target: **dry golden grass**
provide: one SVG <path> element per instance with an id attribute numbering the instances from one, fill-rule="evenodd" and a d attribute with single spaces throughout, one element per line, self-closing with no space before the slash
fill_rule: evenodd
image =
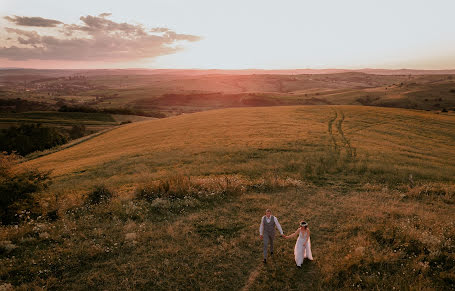
<path id="1" fill-rule="evenodd" d="M 194 289 L 299 290 L 307 289 L 438 290 L 455 288 L 455 232 L 454 217 L 455 187 L 452 179 L 455 173 L 455 118 L 430 113 L 396 109 L 341 106 L 301 106 L 218 110 L 126 125 L 72 147 L 26 162 L 26 166 L 54 169 L 54 185 L 42 198 L 43 209 L 57 207 L 61 218 L 55 222 L 27 220 L 18 227 L 1 227 L 0 239 L 18 247 L 0 256 L 0 279 L 23 290 L 43 287 L 47 289 L 172 290 Z M 293 258 L 294 240 L 276 239 L 276 253 L 265 267 L 261 262 L 261 243 L 258 237 L 259 220 L 266 208 L 272 208 L 287 234 L 296 230 L 298 221 L 305 219 L 310 223 L 314 261 L 305 263 L 302 270 L 295 268 Z M 100 181 L 117 193 L 110 202 L 97 206 L 83 205 L 87 191 Z M 144 189 L 159 191 L 157 196 L 141 197 L 138 193 Z M 414 188 L 409 187 L 408 174 L 413 174 Z"/>
<path id="2" fill-rule="evenodd" d="M 347 140 L 360 156 L 368 156 L 371 169 L 381 171 L 394 170 L 434 178 L 435 175 L 448 178 L 455 172 L 455 158 L 453 154 L 455 139 L 455 117 L 408 110 L 352 106 L 298 106 L 291 107 L 245 108 L 217 110 L 131 124 L 110 131 L 76 146 L 30 161 L 26 164 L 45 170 L 53 170 L 54 175 L 64 180 L 77 178 L 84 182 L 97 178 L 112 179 L 119 185 L 141 181 L 144 175 L 160 179 L 176 169 L 195 175 L 238 173 L 252 176 L 255 169 L 267 171 L 286 166 L 292 167 L 292 163 L 332 146 L 332 137 L 328 130 L 328 121 L 338 114 L 331 131 L 335 141 L 342 151 Z M 337 129 L 338 123 L 344 135 L 344 141 Z"/>
<path id="3" fill-rule="evenodd" d="M 419 199 L 405 195 L 408 191 L 399 191 L 368 185 L 345 192 L 351 186 L 342 184 L 323 187 L 302 184 L 299 188 L 277 189 L 271 193 L 248 193 L 236 198 L 194 209 L 186 208 L 179 214 L 170 214 L 165 206 L 141 201 L 114 199 L 110 204 L 97 207 L 80 207 L 69 210 L 55 223 L 33 222 L 22 225 L 19 229 L 3 228 L 0 239 L 11 241 L 19 247 L 2 258 L 3 268 L 0 274 L 6 281 L 25 289 L 41 286 L 51 289 L 148 289 L 161 290 L 193 288 L 206 290 L 219 289 L 239 290 L 246 286 L 248 290 L 278 289 L 283 290 L 321 289 L 329 290 L 340 289 L 449 289 L 453 284 L 453 256 L 455 229 L 453 222 L 453 205 L 430 196 Z M 277 238 L 275 255 L 265 267 L 261 261 L 261 244 L 257 235 L 259 220 L 265 208 L 271 208 L 279 219 L 286 233 L 293 233 L 302 217 L 310 223 L 314 261 L 305 263 L 302 270 L 295 269 L 293 259 L 293 248 L 295 241 Z"/>
<path id="4" fill-rule="evenodd" d="M 305 137 L 312 132 L 323 134 L 325 130 L 324 117 L 317 114 L 321 109 L 314 111 L 310 110 L 307 117 L 302 111 L 302 117 L 312 120 L 317 116 L 320 122 L 316 119 L 308 124 L 303 123 L 296 116 L 295 108 L 289 107 L 283 108 L 232 109 L 213 111 L 130 124 L 80 145 L 30 162 L 30 164 L 45 169 L 54 169 L 56 174 L 65 174 L 88 167 L 93 167 L 116 160 L 124 161 L 138 156 L 151 157 L 161 153 L 184 152 L 188 154 L 198 154 L 223 148 L 235 150 L 248 147 L 253 148 L 269 147 L 294 141 Z"/>

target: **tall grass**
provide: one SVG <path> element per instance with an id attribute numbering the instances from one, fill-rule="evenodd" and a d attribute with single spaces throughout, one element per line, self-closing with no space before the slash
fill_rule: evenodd
<path id="1" fill-rule="evenodd" d="M 137 189 L 137 198 L 152 201 L 158 198 L 172 200 L 188 198 L 193 198 L 204 199 L 211 197 L 223 198 L 229 196 L 236 196 L 240 195 L 245 191 L 245 187 L 238 178 L 225 176 L 223 177 L 215 177 L 193 178 L 189 176 L 178 175 L 174 175 L 157 181 L 152 181 Z"/>
<path id="2" fill-rule="evenodd" d="M 264 193 L 246 192 L 232 199 L 215 200 L 217 203 L 191 205 L 184 211 L 171 215 L 166 211 L 158 212 L 166 207 L 163 202 L 167 198 L 155 198 L 151 201 L 114 197 L 111 201 L 99 206 L 82 206 L 67 210 L 57 222 L 33 221 L 16 228 L 2 228 L 1 236 L 5 249 L 15 246 L 9 253 L 3 253 L 0 259 L 4 267 L 0 271 L 3 280 L 24 289 L 42 286 L 51 289 L 65 289 L 104 288 L 114 290 L 133 288 L 140 289 L 179 289 L 189 285 L 197 289 L 241 289 L 249 280 L 250 274 L 256 274 L 250 285 L 252 289 L 272 288 L 281 290 L 294 289 L 405 289 L 411 286 L 422 289 L 449 289 L 454 287 L 453 274 L 455 264 L 453 255 L 455 230 L 451 221 L 454 189 L 443 184 L 419 185 L 411 189 L 391 190 L 380 184 L 366 184 L 360 188 L 342 194 L 336 185 L 320 187 L 308 183 Z M 303 265 L 304 270 L 296 270 L 293 261 L 293 240 L 276 240 L 276 253 L 267 266 L 262 267 L 260 242 L 257 237 L 259 221 L 265 208 L 271 208 L 280 221 L 285 233 L 293 232 L 302 217 L 310 223 L 314 261 Z M 225 178 L 220 176 L 209 189 L 223 189 L 215 185 Z M 192 198 L 175 199 L 171 203 L 190 202 Z M 183 177 L 179 177 L 180 183 L 198 184 Z M 171 184 L 168 191 L 179 189 Z"/>

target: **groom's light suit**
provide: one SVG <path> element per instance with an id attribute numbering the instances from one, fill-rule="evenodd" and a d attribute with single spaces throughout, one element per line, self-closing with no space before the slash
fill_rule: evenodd
<path id="1" fill-rule="evenodd" d="M 263 216 L 261 222 L 259 230 L 261 236 L 262 234 L 263 236 L 263 243 L 264 241 L 263 251 L 264 259 L 268 258 L 267 257 L 267 252 L 268 244 L 270 244 L 270 251 L 273 252 L 273 244 L 275 233 L 275 226 L 279 231 L 282 236 L 283 232 L 281 226 L 278 221 L 278 220 L 275 216 L 271 215 L 269 219 L 267 216 Z"/>

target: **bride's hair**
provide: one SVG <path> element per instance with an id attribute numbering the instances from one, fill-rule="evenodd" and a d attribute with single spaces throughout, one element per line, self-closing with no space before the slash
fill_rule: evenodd
<path id="1" fill-rule="evenodd" d="M 301 221 L 300 224 L 300 226 L 304 227 L 306 229 L 308 225 L 307 222 L 303 221 Z"/>

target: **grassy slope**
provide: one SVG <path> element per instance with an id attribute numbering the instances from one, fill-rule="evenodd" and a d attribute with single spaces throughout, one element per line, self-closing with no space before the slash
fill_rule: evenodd
<path id="1" fill-rule="evenodd" d="M 120 195 L 109 204 L 91 209 L 67 208 L 80 203 L 71 195 L 60 201 L 62 218 L 55 223 L 42 225 L 40 230 L 32 230 L 33 224 L 14 229 L 2 229 L 1 238 L 13 241 L 20 247 L 1 261 L 5 266 L 0 272 L 1 279 L 26 288 L 37 286 L 60 289 L 184 289 L 190 286 L 196 289 L 284 289 L 323 288 L 329 290 L 358 287 L 370 289 L 404 289 L 411 285 L 416 289 L 450 288 L 454 286 L 452 253 L 455 230 L 453 223 L 453 192 L 455 121 L 453 117 L 406 110 L 347 106 L 315 106 L 236 109 L 212 111 L 126 125 L 68 149 L 30 161 L 26 165 L 55 170 L 56 179 L 52 191 L 64 194 L 75 194 L 101 181 L 114 188 Z M 206 204 L 187 200 L 191 205 L 179 209 L 178 213 L 171 212 L 167 201 L 144 202 L 131 200 L 135 186 L 149 179 L 162 178 L 180 172 L 189 176 L 224 175 L 249 180 L 270 174 L 285 182 L 287 177 L 302 180 L 290 187 L 251 191 L 236 198 L 229 198 Z M 296 270 L 293 264 L 293 240 L 276 240 L 276 254 L 266 267 L 261 265 L 261 244 L 257 236 L 258 222 L 265 208 L 273 208 L 287 234 L 294 231 L 299 220 L 305 217 L 310 223 L 315 261 L 304 265 L 303 270 Z M 336 148 L 344 158 L 353 151 L 357 152 L 358 167 L 324 158 L 332 156 Z M 409 173 L 414 173 L 417 187 L 411 190 L 402 184 Z M 132 242 L 125 239 L 125 234 L 135 232 L 138 237 Z M 320 174 L 324 179 L 317 178 L 318 172 L 325 164 L 330 169 Z M 50 239 L 39 238 L 36 231 L 50 234 Z"/>
<path id="2" fill-rule="evenodd" d="M 333 124 L 334 140 L 342 150 L 346 142 L 336 128 L 340 122 L 345 137 L 361 157 L 368 156 L 368 161 L 372 169 L 405 171 L 428 178 L 450 178 L 455 169 L 453 151 L 455 140 L 455 118 L 431 113 L 396 109 L 348 106 L 303 106 L 299 107 L 285 107 L 226 109 L 179 116 L 165 119 L 140 122 L 123 126 L 79 145 L 29 162 L 30 166 L 37 166 L 46 170 L 53 170 L 55 175 L 71 178 L 73 174 L 82 171 L 87 180 L 97 177 L 104 179 L 114 176 L 119 183 L 137 182 L 144 173 L 157 179 L 176 168 L 194 175 L 237 173 L 252 177 L 271 169 L 286 172 L 289 167 L 314 153 L 324 152 L 332 143 L 332 136 L 328 130 L 328 121 L 337 116 Z"/>

